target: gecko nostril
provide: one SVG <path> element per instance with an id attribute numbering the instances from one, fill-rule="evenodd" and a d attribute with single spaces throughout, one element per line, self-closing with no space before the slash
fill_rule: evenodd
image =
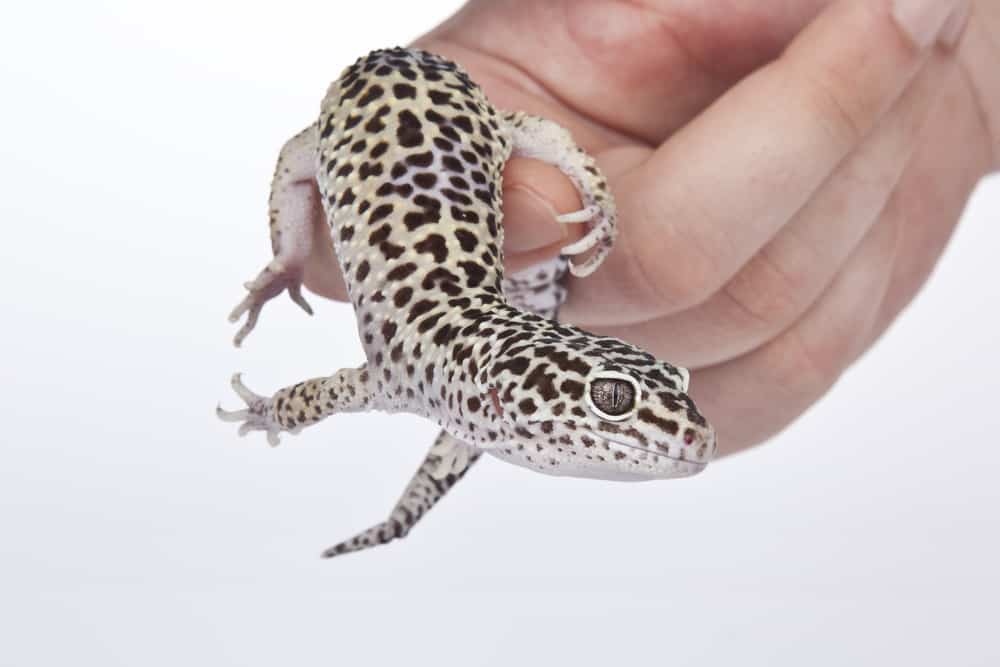
<path id="1" fill-rule="evenodd" d="M 696 435 L 693 429 L 687 428 L 684 432 L 683 438 L 686 445 L 690 445 L 696 441 Z"/>

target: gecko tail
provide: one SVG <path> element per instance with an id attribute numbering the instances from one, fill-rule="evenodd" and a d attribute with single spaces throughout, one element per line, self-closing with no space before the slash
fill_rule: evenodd
<path id="1" fill-rule="evenodd" d="M 423 460 L 387 519 L 324 551 L 321 557 L 328 558 L 363 550 L 405 537 L 420 520 L 464 475 L 481 456 L 481 451 L 442 431 Z"/>

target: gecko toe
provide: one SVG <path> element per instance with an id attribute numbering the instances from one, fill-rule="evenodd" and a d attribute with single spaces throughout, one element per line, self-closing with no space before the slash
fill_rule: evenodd
<path id="1" fill-rule="evenodd" d="M 577 211 L 559 215 L 556 218 L 557 222 L 564 223 L 580 223 L 587 222 L 591 220 L 600 213 L 600 207 L 592 205 Z"/>
<path id="2" fill-rule="evenodd" d="M 312 316 L 314 312 L 311 306 L 304 297 L 301 291 L 301 286 L 298 284 L 293 284 L 288 287 L 288 292 L 291 300 L 309 315 Z"/>
<path id="3" fill-rule="evenodd" d="M 244 421 L 249 415 L 248 410 L 244 409 L 231 411 L 223 409 L 220 405 L 216 407 L 216 416 L 223 421 L 232 422 Z"/>

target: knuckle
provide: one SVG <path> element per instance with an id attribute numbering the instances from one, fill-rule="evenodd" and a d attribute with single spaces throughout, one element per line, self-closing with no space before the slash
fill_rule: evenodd
<path id="1" fill-rule="evenodd" d="M 733 316 L 743 323 L 750 319 L 750 325 L 762 329 L 766 335 L 782 329 L 795 320 L 810 304 L 812 292 L 812 274 L 807 267 L 781 266 L 767 257 L 766 251 L 761 251 L 753 256 L 745 266 L 724 286 L 722 291 L 735 306 L 737 313 Z"/>
<path id="2" fill-rule="evenodd" d="M 633 281 L 640 293 L 640 297 L 660 313 L 665 314 L 693 307 L 707 300 L 721 288 L 726 278 L 716 244 L 709 238 L 697 237 L 661 220 L 661 215 L 640 208 L 637 212 L 645 219 L 637 228 L 644 230 L 655 230 L 655 233 L 644 233 L 639 240 L 628 234 L 628 228 L 623 229 L 617 245 L 625 255 L 626 263 L 633 275 Z M 696 227 L 698 233 L 706 234 L 709 230 L 722 228 L 709 222 L 708 211 L 693 211 L 690 215 L 678 214 L 677 219 L 699 219 L 708 221 Z"/>
<path id="3" fill-rule="evenodd" d="M 705 301 L 718 290 L 722 282 L 718 275 L 717 263 L 705 253 L 688 250 L 682 253 L 667 250 L 650 252 L 648 248 L 636 254 L 634 261 L 630 263 L 638 277 L 637 282 L 645 293 L 644 297 L 648 302 L 657 304 L 658 309 L 665 313 L 674 312 L 690 308 Z"/>
<path id="4" fill-rule="evenodd" d="M 846 366 L 849 358 L 850 337 L 835 330 L 828 330 L 820 340 L 808 341 L 793 328 L 781 336 L 773 347 L 768 372 L 770 381 L 788 393 L 803 399 L 815 400 L 833 385 Z"/>
<path id="5" fill-rule="evenodd" d="M 838 66 L 828 64 L 812 72 L 803 89 L 803 101 L 807 108 L 822 125 L 835 143 L 842 146 L 856 145 L 867 133 L 872 119 L 877 115 L 872 103 L 857 86 L 850 72 Z"/>

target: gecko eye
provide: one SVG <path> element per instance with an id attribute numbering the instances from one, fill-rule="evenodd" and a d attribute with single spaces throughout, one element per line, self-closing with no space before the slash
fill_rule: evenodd
<path id="1" fill-rule="evenodd" d="M 618 373 L 606 372 L 590 380 L 586 395 L 588 406 L 596 415 L 603 419 L 611 421 L 620 421 L 628 418 L 635 409 L 639 390 L 638 383 L 630 376 Z"/>

